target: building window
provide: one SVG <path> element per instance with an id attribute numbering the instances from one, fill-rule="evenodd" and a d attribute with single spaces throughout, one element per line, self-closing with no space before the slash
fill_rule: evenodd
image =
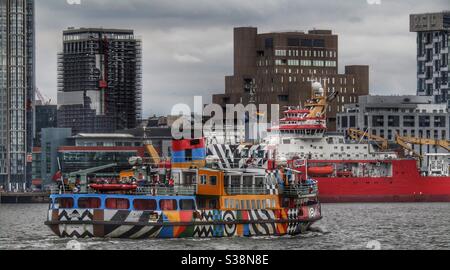
<path id="1" fill-rule="evenodd" d="M 287 102 L 289 100 L 289 96 L 287 95 L 279 95 L 278 98 L 279 101 L 282 102 Z"/>
<path id="2" fill-rule="evenodd" d="M 273 48 L 273 38 L 266 38 L 265 41 L 265 47 L 266 49 L 270 49 Z"/>
<path id="3" fill-rule="evenodd" d="M 400 116 L 388 116 L 388 126 L 391 127 L 399 127 L 400 125 Z"/>
<path id="4" fill-rule="evenodd" d="M 430 116 L 419 116 L 419 127 L 430 127 Z"/>
<path id="5" fill-rule="evenodd" d="M 383 127 L 384 125 L 384 117 L 382 116 L 375 115 L 377 116 L 372 116 L 372 125 L 375 127 Z"/>

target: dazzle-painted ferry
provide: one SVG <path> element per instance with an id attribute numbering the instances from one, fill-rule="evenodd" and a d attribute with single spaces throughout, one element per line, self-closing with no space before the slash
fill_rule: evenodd
<path id="1" fill-rule="evenodd" d="M 174 155 L 171 162 L 162 162 L 157 158 L 153 159 L 160 166 L 146 164 L 139 157 L 129 160 L 133 168 L 120 174 L 120 179 L 96 180 L 87 181 L 87 175 L 96 169 L 76 173 L 77 179 L 61 180 L 58 188 L 51 198 L 46 224 L 59 237 L 94 237 L 143 239 L 147 238 L 222 237 L 238 237 L 296 235 L 306 232 L 313 223 L 321 219 L 321 208 L 318 198 L 317 181 L 300 177 L 301 172 L 291 168 L 272 170 L 258 168 L 248 169 L 221 169 L 206 163 L 206 156 L 204 138 L 195 140 L 182 140 L 173 142 Z"/>
<path id="2" fill-rule="evenodd" d="M 279 125 L 271 128 L 269 135 L 263 143 L 255 145 L 230 145 L 208 144 L 208 155 L 214 156 L 220 168 L 235 168 L 270 167 L 270 163 L 287 166 L 303 172 L 302 177 L 312 177 L 318 182 L 321 202 L 413 202 L 417 201 L 434 202 L 450 202 L 449 142 L 436 140 L 403 137 L 397 136 L 397 143 L 408 151 L 406 155 L 398 151 L 389 151 L 387 140 L 358 130 L 349 130 L 348 136 L 327 133 L 326 113 L 328 105 L 336 97 L 338 93 L 326 94 L 321 84 L 316 82 L 312 88 L 312 96 L 303 107 L 288 107 Z M 446 150 L 448 154 L 433 154 L 426 156 L 429 160 L 428 171 L 422 172 L 418 167 L 418 163 L 422 157 L 414 152 L 410 144 L 431 144 Z M 377 143 L 373 144 L 362 140 L 367 137 Z"/>

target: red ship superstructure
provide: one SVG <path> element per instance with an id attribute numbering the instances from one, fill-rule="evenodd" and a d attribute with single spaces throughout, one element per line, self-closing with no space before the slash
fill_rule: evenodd
<path id="1" fill-rule="evenodd" d="M 283 167 L 303 172 L 303 176 L 306 180 L 311 177 L 319 183 L 320 199 L 324 202 L 411 202 L 415 201 L 434 202 L 450 202 L 450 193 L 449 154 L 431 154 L 426 156 L 429 161 L 428 170 L 424 172 L 419 169 L 420 158 L 417 159 L 413 156 L 403 155 L 397 151 L 388 150 L 387 141 L 377 144 L 362 140 L 350 140 L 342 134 L 326 133 L 326 113 L 330 102 L 337 97 L 337 93 L 327 95 L 321 84 L 316 82 L 312 86 L 312 98 L 306 102 L 304 107 L 290 107 L 284 111 L 284 115 L 279 124 L 269 129 L 270 133 L 263 144 L 256 146 L 238 147 L 231 159 L 241 159 L 233 163 L 239 166 L 270 166 L 275 163 L 279 167 Z M 445 141 L 437 144 L 448 151 L 449 142 Z M 214 150 L 219 148 L 217 145 L 209 148 L 215 155 L 223 151 Z M 409 150 L 407 143 L 401 145 Z M 382 141 L 384 138 L 375 138 Z M 425 141 L 418 138 L 416 141 Z M 275 162 L 265 162 L 271 160 Z"/>

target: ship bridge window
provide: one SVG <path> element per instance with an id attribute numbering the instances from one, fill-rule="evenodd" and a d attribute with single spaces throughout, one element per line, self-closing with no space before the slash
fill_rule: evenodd
<path id="1" fill-rule="evenodd" d="M 172 211 L 177 210 L 177 201 L 172 199 L 161 199 L 159 205 L 160 203 L 160 209 L 163 211 Z"/>
<path id="2" fill-rule="evenodd" d="M 133 201 L 133 206 L 135 210 L 142 211 L 157 210 L 157 204 L 156 200 L 152 199 L 137 199 Z"/>
<path id="3" fill-rule="evenodd" d="M 118 198 L 108 198 L 110 199 L 106 199 L 106 208 L 109 209 L 123 209 L 121 210 L 129 209 L 130 205 L 130 203 L 128 199 Z"/>
<path id="4" fill-rule="evenodd" d="M 73 198 L 57 198 L 55 201 L 55 203 L 54 208 L 59 209 L 65 209 L 74 208 L 74 202 Z"/>
<path id="5" fill-rule="evenodd" d="M 212 185 L 217 185 L 217 176 L 210 176 L 209 179 L 209 184 Z"/>
<path id="6" fill-rule="evenodd" d="M 78 208 L 83 209 L 91 209 L 100 208 L 101 204 L 101 202 L 100 198 L 79 198 L 78 201 Z"/>
<path id="7" fill-rule="evenodd" d="M 256 177 L 255 180 L 255 186 L 258 187 L 263 187 L 264 185 L 264 178 L 262 177 Z"/>
<path id="8" fill-rule="evenodd" d="M 200 177 L 201 181 L 201 185 L 206 185 L 207 183 L 207 176 L 205 175 L 201 175 Z"/>
<path id="9" fill-rule="evenodd" d="M 195 204 L 193 200 L 191 199 L 183 199 L 179 201 L 180 205 L 180 209 L 183 210 L 195 210 Z"/>
<path id="10" fill-rule="evenodd" d="M 253 185 L 253 177 L 251 176 L 244 176 L 243 179 L 243 183 L 244 187 L 252 187 Z"/>

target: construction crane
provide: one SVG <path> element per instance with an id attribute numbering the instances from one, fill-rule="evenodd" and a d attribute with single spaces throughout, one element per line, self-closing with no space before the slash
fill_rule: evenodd
<path id="1" fill-rule="evenodd" d="M 42 103 L 42 105 L 50 105 L 52 100 L 46 96 L 37 88 L 36 89 L 36 94 L 38 98 Z"/>
<path id="2" fill-rule="evenodd" d="M 349 137 L 353 139 L 354 140 L 358 140 L 360 141 L 366 138 L 371 141 L 373 141 L 377 143 L 378 147 L 384 151 L 388 149 L 388 140 L 380 136 L 374 135 L 367 132 L 355 129 L 350 128 L 347 133 Z"/>
<path id="3" fill-rule="evenodd" d="M 401 146 L 405 149 L 409 151 L 415 156 L 419 158 L 423 159 L 423 156 L 415 151 L 414 152 L 413 146 L 416 145 L 431 145 L 436 147 L 440 147 L 450 152 L 450 141 L 446 140 L 428 139 L 413 137 L 401 136 L 398 134 L 396 134 L 396 143 Z"/>

